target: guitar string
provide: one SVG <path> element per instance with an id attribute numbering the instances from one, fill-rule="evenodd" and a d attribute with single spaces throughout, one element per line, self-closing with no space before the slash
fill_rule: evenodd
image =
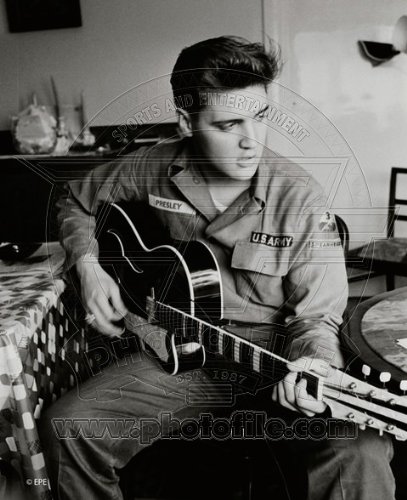
<path id="1" fill-rule="evenodd" d="M 168 318 L 164 320 L 171 328 L 182 332 L 186 329 L 196 333 L 196 323 L 200 323 L 199 318 L 192 318 L 172 308 L 165 307 L 165 304 L 161 304 L 161 312 Z M 262 356 L 269 358 L 272 362 L 271 371 L 277 375 L 285 373 L 285 371 L 276 366 L 275 359 L 273 359 L 273 355 L 262 351 L 256 345 L 252 346 L 253 351 L 252 356 L 253 362 L 253 366 L 258 366 L 260 370 L 254 370 L 262 373 L 266 370 L 262 370 L 265 363 Z M 223 354 L 229 350 L 234 354 L 230 355 L 233 360 L 240 361 L 235 359 L 234 352 L 234 345 L 237 341 L 242 347 L 243 343 L 238 338 L 229 332 L 221 330 L 214 326 L 212 328 L 218 331 L 218 334 L 223 337 L 225 333 L 230 344 L 222 338 L 221 347 L 222 345 Z M 342 392 L 361 400 L 369 401 L 369 395 L 357 392 L 326 380 L 322 380 L 323 386 L 337 391 Z M 379 400 L 377 403 L 385 404 L 388 401 Z M 388 393 L 389 397 L 393 396 L 392 393 Z M 314 378 L 320 380 L 317 376 Z M 239 356 L 241 359 L 242 352 Z"/>
<path id="2" fill-rule="evenodd" d="M 164 317 L 175 318 L 175 320 L 164 319 L 165 323 L 174 330 L 179 327 L 181 331 L 185 330 L 185 324 L 188 325 L 188 320 L 190 321 L 191 329 L 192 331 L 196 331 L 196 323 L 206 326 L 211 330 L 217 331 L 219 340 L 216 344 L 217 346 L 221 345 L 223 349 L 216 349 L 217 352 L 224 354 L 228 351 L 232 351 L 234 353 L 234 346 L 237 342 L 240 348 L 244 345 L 244 340 L 229 332 L 223 330 L 213 325 L 206 325 L 203 321 L 198 318 L 192 317 L 163 303 L 156 303 L 160 308 L 160 314 L 164 313 Z M 269 357 L 272 363 L 271 370 L 274 374 L 279 375 L 286 373 L 285 369 L 280 369 L 278 365 L 279 359 L 276 360 L 273 356 L 258 346 L 254 345 L 249 345 L 248 348 L 253 350 L 252 359 L 252 365 L 260 368 L 254 371 L 264 374 L 263 365 L 265 364 L 262 356 L 266 356 Z M 235 360 L 234 354 L 229 357 Z M 241 352 L 238 357 L 241 358 Z"/>
<path id="3" fill-rule="evenodd" d="M 253 367 L 258 366 L 259 368 L 256 372 L 262 373 L 262 368 L 265 363 L 262 357 L 263 356 L 269 357 L 272 363 L 272 371 L 279 375 L 286 373 L 285 369 L 280 369 L 277 364 L 280 360 L 275 357 L 258 346 L 254 345 L 250 346 L 253 350 L 252 358 L 253 360 Z M 159 303 L 162 312 L 163 309 L 167 315 L 175 317 L 176 321 L 166 320 L 166 324 L 168 324 L 174 329 L 174 325 L 180 325 L 181 331 L 184 327 L 180 322 L 179 317 L 185 318 L 185 317 L 191 321 L 191 325 L 194 326 L 194 323 L 203 323 L 197 318 L 192 318 L 187 315 L 181 311 L 177 311 L 171 307 L 169 307 L 165 304 Z M 223 354 L 229 350 L 233 350 L 233 344 L 237 341 L 241 346 L 245 343 L 239 338 L 229 332 L 218 329 L 216 326 L 211 325 L 209 328 L 217 330 L 218 334 L 222 341 L 220 342 L 222 346 Z M 227 341 L 224 340 L 224 334 L 229 341 L 229 346 Z M 286 361 L 282 357 L 280 361 Z"/>
<path id="4" fill-rule="evenodd" d="M 192 331 L 196 331 L 196 324 L 203 324 L 196 318 L 186 316 L 180 311 L 170 308 L 166 308 L 164 304 L 160 311 L 163 316 L 166 324 L 170 325 L 170 328 L 177 330 L 185 331 L 185 328 Z M 228 332 L 214 327 L 208 327 L 205 332 L 210 333 L 211 329 L 216 330 L 221 341 L 217 343 L 217 347 L 222 346 L 223 353 L 228 350 L 234 352 L 234 345 L 236 341 L 242 346 L 244 342 L 239 342 L 239 338 Z M 259 373 L 264 373 L 262 359 L 262 355 L 272 361 L 274 372 L 282 372 L 282 370 L 276 370 L 275 361 L 271 353 L 264 352 L 256 346 L 250 346 L 252 350 L 253 366 L 259 366 Z M 323 386 L 345 393 L 359 400 L 366 400 L 367 396 L 358 394 L 356 391 L 345 389 L 342 386 L 323 380 Z M 364 414 L 367 418 L 373 418 L 366 410 L 355 403 L 358 411 Z M 380 410 L 385 408 L 379 406 L 379 411 L 376 411 L 375 419 L 378 420 L 377 415 L 388 418 L 388 415 L 381 414 Z M 230 346 L 225 345 L 229 339 Z M 316 377 L 319 384 L 320 380 L 319 377 Z M 239 353 L 240 360 L 242 353 Z M 235 359 L 233 354 L 232 358 Z"/>

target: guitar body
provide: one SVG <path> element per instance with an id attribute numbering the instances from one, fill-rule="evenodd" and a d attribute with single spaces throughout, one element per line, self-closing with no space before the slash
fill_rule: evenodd
<path id="1" fill-rule="evenodd" d="M 124 206 L 113 203 L 104 205 L 97 215 L 96 237 L 99 245 L 99 261 L 102 266 L 119 284 L 123 301 L 130 312 L 130 317 L 138 317 L 167 326 L 166 334 L 162 332 L 150 336 L 146 346 L 151 348 L 166 370 L 174 374 L 183 369 L 201 366 L 205 363 L 205 350 L 193 325 L 188 326 L 175 315 L 171 318 L 171 310 L 165 310 L 166 318 L 162 318 L 163 312 L 156 313 L 154 304 L 167 304 L 175 309 L 214 324 L 222 318 L 222 298 L 220 274 L 216 260 L 208 246 L 198 241 L 191 241 L 186 244 L 181 242 L 170 245 L 165 243 L 164 229 L 143 204 L 136 204 Z"/>

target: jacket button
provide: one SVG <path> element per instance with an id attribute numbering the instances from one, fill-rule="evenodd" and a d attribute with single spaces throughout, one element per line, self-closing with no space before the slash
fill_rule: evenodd
<path id="1" fill-rule="evenodd" d="M 200 180 L 196 177 L 193 177 L 193 182 L 196 184 L 200 184 Z"/>

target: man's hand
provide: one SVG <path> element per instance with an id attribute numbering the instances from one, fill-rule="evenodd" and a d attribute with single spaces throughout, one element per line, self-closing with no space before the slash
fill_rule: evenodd
<path id="1" fill-rule="evenodd" d="M 119 288 L 115 281 L 103 269 L 98 263 L 90 263 L 78 262 L 76 267 L 81 284 L 81 294 L 84 307 L 88 314 L 93 314 L 96 318 L 91 322 L 91 326 L 107 336 L 119 336 L 123 333 L 123 329 L 114 324 L 124 318 L 127 313 L 127 310 L 121 298 Z"/>
<path id="2" fill-rule="evenodd" d="M 297 383 L 298 373 L 302 371 L 312 371 L 324 377 L 328 376 L 330 367 L 326 361 L 309 357 L 301 357 L 287 365 L 289 373 L 273 388 L 272 399 L 288 409 L 301 412 L 310 417 L 316 414 L 324 412 L 327 406 L 324 402 L 316 399 L 307 392 L 307 379 L 301 378 Z"/>

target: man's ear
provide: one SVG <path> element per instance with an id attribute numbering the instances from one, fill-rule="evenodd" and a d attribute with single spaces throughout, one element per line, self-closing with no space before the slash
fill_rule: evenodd
<path id="1" fill-rule="evenodd" d="M 192 137 L 193 134 L 192 129 L 191 115 L 185 110 L 181 108 L 177 108 L 178 120 L 178 126 L 182 137 Z"/>

